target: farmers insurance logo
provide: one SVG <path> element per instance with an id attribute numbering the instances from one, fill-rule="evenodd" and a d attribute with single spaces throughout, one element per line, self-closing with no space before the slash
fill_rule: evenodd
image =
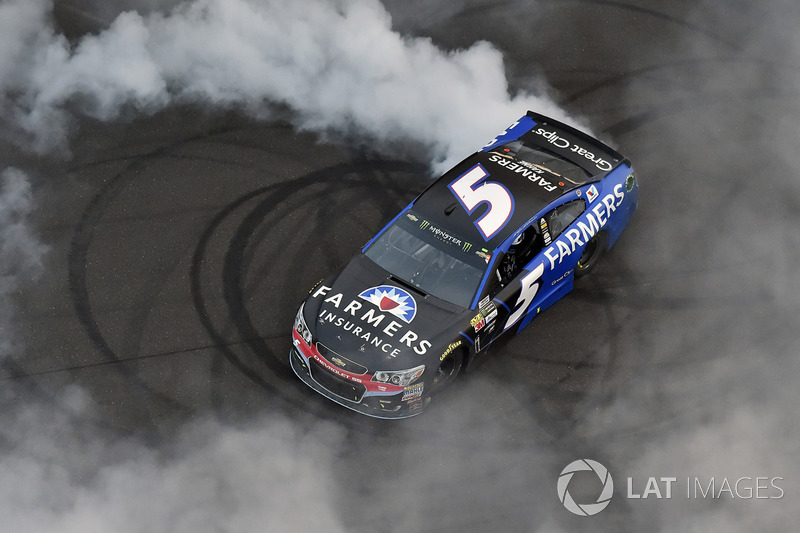
<path id="1" fill-rule="evenodd" d="M 376 305 L 381 311 L 389 313 L 399 318 L 408 324 L 414 319 L 417 309 L 417 305 L 413 297 L 406 290 L 392 286 L 383 285 L 368 289 L 359 294 L 359 297 Z"/>
<path id="2" fill-rule="evenodd" d="M 601 464 L 596 461 L 589 459 L 581 459 L 571 463 L 564 468 L 559 477 L 557 485 L 558 495 L 560 500 L 567 510 L 577 515 L 584 516 L 591 516 L 597 514 L 607 507 L 611 500 L 614 487 L 612 477 L 606 468 Z M 576 503 L 568 490 L 569 485 L 575 473 L 582 471 L 591 471 L 595 473 L 602 484 L 602 490 L 595 503 L 580 504 Z"/>

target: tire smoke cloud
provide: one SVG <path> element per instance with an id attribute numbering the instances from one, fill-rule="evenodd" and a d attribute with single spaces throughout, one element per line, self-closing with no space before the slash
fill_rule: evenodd
<path id="1" fill-rule="evenodd" d="M 536 440 L 549 431 L 530 420 L 489 419 L 523 398 L 531 405 L 543 403 L 538 391 L 518 390 L 495 397 L 507 381 L 476 380 L 458 392 L 460 416 L 432 411 L 416 427 L 424 437 L 389 463 L 369 438 L 350 440 L 350 458 L 338 438 L 315 431 L 316 425 L 274 419 L 244 430 L 210 422 L 186 425 L 174 448 L 162 451 L 135 441 L 121 442 L 69 424 L 87 415 L 91 401 L 82 390 L 67 390 L 59 399 L 63 413 L 32 405 L 4 413 L 0 442 L 2 471 L 0 516 L 19 529 L 70 531 L 104 527 L 122 531 L 254 530 L 268 514 L 253 509 L 291 507 L 284 499 L 266 503 L 252 495 L 269 489 L 257 472 L 276 469 L 290 494 L 307 490 L 321 506 L 320 521 L 300 525 L 331 530 L 343 528 L 337 510 L 351 511 L 365 503 L 367 524 L 395 524 L 419 531 L 431 526 L 491 529 L 506 517 L 510 529 L 557 530 L 563 516 L 555 495 L 555 477 L 565 463 L 587 455 L 606 462 L 619 488 L 608 510 L 578 525 L 568 522 L 563 530 L 745 531 L 763 529 L 790 530 L 798 518 L 790 504 L 798 489 L 796 404 L 798 287 L 795 272 L 800 246 L 795 228 L 798 211 L 797 86 L 800 60 L 796 8 L 790 1 L 724 9 L 710 1 L 663 18 L 689 21 L 703 33 L 658 38 L 658 52 L 641 42 L 613 75 L 631 76 L 610 105 L 620 117 L 655 116 L 639 129 L 613 134 L 637 165 L 643 192 L 642 205 L 615 261 L 629 270 L 631 315 L 619 317 L 619 346 L 640 356 L 602 377 L 573 414 L 569 434 L 553 436 L 549 445 Z M 104 120 L 154 113 L 177 104 L 238 110 L 261 119 L 287 108 L 296 127 L 381 143 L 410 140 L 425 146 L 432 165 L 440 169 L 479 146 L 530 107 L 570 122 L 549 100 L 525 93 L 509 94 L 500 52 L 487 42 L 456 51 L 440 50 L 427 39 L 394 33 L 388 13 L 378 2 L 204 0 L 120 15 L 95 34 L 71 42 L 53 28 L 47 1 L 6 0 L 0 4 L 0 119 L 5 137 L 43 153 L 68 147 L 72 122 L 84 115 Z M 625 502 L 625 478 L 631 476 L 640 491 L 649 476 L 709 477 L 782 476 L 786 497 L 782 501 L 682 500 Z M 18 170 L 5 170 L 0 215 L 2 229 L 24 221 L 0 240 L 15 266 L 3 276 L 11 295 L 22 281 L 21 272 L 40 269 L 42 248 L 26 225 L 32 210 L 29 182 Z M 384 474 L 379 489 L 362 480 L 356 501 L 323 491 L 365 467 Z M 333 468 L 292 478 L 283 470 L 298 468 L 299 453 Z M 3 304 L 0 321 L 10 352 L 13 314 Z M 475 509 L 496 511 L 482 523 L 469 522 Z M 436 465 L 418 458 L 442 451 L 448 454 Z M 250 490 L 238 493 L 232 484 L 241 478 Z M 250 456 L 249 470 L 230 449 Z M 107 449 L 86 454 L 87 441 Z M 592 2 L 567 3 L 590 11 Z M 193 518 L 187 508 L 203 510 Z"/>
<path id="2" fill-rule="evenodd" d="M 510 96 L 501 53 L 488 42 L 478 42 L 464 50 L 447 51 L 437 48 L 428 38 L 403 36 L 393 31 L 389 14 L 377 0 L 296 0 L 197 0 L 180 4 L 167 13 L 152 11 L 145 15 L 132 11 L 122 13 L 104 30 L 71 43 L 49 24 L 50 1 L 10 0 L 2 5 L 0 80 L 5 121 L 14 124 L 19 135 L 39 152 L 66 148 L 71 113 L 80 113 L 106 121 L 129 112 L 150 114 L 175 103 L 191 103 L 205 107 L 238 109 L 257 118 L 267 118 L 278 106 L 289 109 L 294 123 L 300 129 L 350 135 L 375 147 L 398 141 L 419 143 L 437 168 L 447 167 L 487 141 L 530 108 L 569 122 L 575 122 L 547 98 L 523 92 Z"/>
<path id="3" fill-rule="evenodd" d="M 0 302 L 0 361 L 15 350 L 16 339 L 13 332 L 14 306 L 14 299 L 23 286 L 34 281 L 42 273 L 44 256 L 46 249 L 30 226 L 31 213 L 34 208 L 34 202 L 28 177 L 24 172 L 11 166 L 0 173 Z"/>
<path id="4" fill-rule="evenodd" d="M 800 134 L 797 91 L 800 44 L 796 36 L 797 10 L 791 3 L 779 1 L 730 9 L 710 1 L 698 3 L 680 17 L 697 23 L 702 30 L 669 44 L 671 59 L 652 59 L 648 76 L 632 79 L 625 87 L 626 114 L 637 117 L 644 109 L 650 119 L 620 140 L 638 164 L 645 194 L 627 256 L 641 285 L 625 346 L 641 359 L 604 385 L 603 409 L 588 416 L 587 438 L 600 443 L 620 486 L 630 477 L 639 495 L 649 478 L 676 477 L 676 493 L 670 501 L 654 498 L 626 501 L 633 515 L 657 531 L 750 531 L 760 529 L 790 530 L 799 518 L 793 496 L 800 488 L 795 445 L 800 439 L 797 410 L 798 340 L 796 335 L 800 288 L 793 266 L 800 258 L 800 242 L 797 235 L 800 164 L 796 148 Z M 755 486 L 758 477 L 780 477 L 783 491 L 763 492 L 783 499 L 746 499 L 747 490 L 735 492 L 735 481 L 744 479 L 740 486 Z M 717 485 L 712 497 L 695 497 L 695 482 L 707 489 L 713 479 Z M 734 493 L 720 490 L 726 477 Z M 623 485 L 617 497 L 624 498 L 626 489 Z"/>
<path id="5" fill-rule="evenodd" d="M 307 531 L 345 531 L 327 494 L 336 488 L 332 483 L 333 451 L 341 447 L 342 433 L 335 425 L 317 422 L 311 430 L 296 421 L 278 417 L 251 421 L 245 428 L 208 420 L 187 422 L 170 442 L 154 448 L 136 439 L 103 434 L 91 421 L 94 415 L 93 401 L 83 390 L 71 385 L 54 397 L 58 406 L 30 404 L 18 405 L 0 414 L 0 470 L 0 513 L 4 530 L 73 533 L 92 531 L 136 532 Z M 314 501 L 314 513 L 301 512 L 297 502 Z M 4 389 L 0 398 L 8 405 L 9 390 Z"/>
<path id="6" fill-rule="evenodd" d="M 369 144 L 373 150 L 410 142 L 432 167 L 440 170 L 478 148 L 530 108 L 575 123 L 549 99 L 526 93 L 510 95 L 501 52 L 485 41 L 455 52 L 439 49 L 426 37 L 405 37 L 392 30 L 390 15 L 375 0 L 262 0 L 200 0 L 165 6 L 149 1 L 145 10 L 123 12 L 98 31 L 72 40 L 58 32 L 52 21 L 53 2 L 46 0 L 3 0 L 0 4 L 0 131 L 3 139 L 40 154 L 69 153 L 70 134 L 84 116 L 104 122 L 152 114 L 176 105 L 192 105 L 201 110 L 235 110 L 257 119 L 289 116 L 295 128 Z M 354 519 L 342 522 L 352 503 L 336 495 L 342 491 L 335 471 L 344 447 L 341 427 L 318 421 L 271 414 L 240 428 L 203 417 L 180 424 L 170 442 L 153 443 L 102 429 L 91 393 L 72 384 L 43 392 L 41 398 L 19 404 L 23 386 L 13 383 L 2 389 L 0 423 L 0 517 L 8 529 L 39 531 L 159 531 L 352 530 Z M 6 169 L 0 199 L 0 257 L 3 261 L 0 356 L 24 351 L 13 342 L 14 312 L 6 297 L 21 288 L 23 277 L 42 270 L 44 247 L 30 227 L 36 206 L 28 177 L 17 169 Z M 366 516 L 367 529 L 388 519 L 414 527 L 418 519 L 405 513 L 402 506 L 425 504 L 420 495 L 406 490 L 422 472 L 412 455 L 397 458 L 409 468 L 399 484 L 385 489 L 396 504 L 376 500 Z M 474 461 L 474 451 L 464 450 L 446 466 L 455 469 L 460 461 Z M 366 465 L 380 472 L 385 466 L 383 457 L 373 456 Z M 509 476 L 509 487 L 525 487 L 525 476 Z M 453 495 L 453 504 L 462 509 L 461 497 L 470 495 L 460 491 Z M 100 13 L 114 14 L 116 4 L 105 2 Z M 491 430 L 480 449 L 495 447 Z M 496 454 L 493 464 L 502 467 L 503 457 Z M 352 459 L 343 468 L 359 468 Z"/>

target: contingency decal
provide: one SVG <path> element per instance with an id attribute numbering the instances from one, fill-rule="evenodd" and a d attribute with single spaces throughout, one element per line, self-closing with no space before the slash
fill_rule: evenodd
<path id="1" fill-rule="evenodd" d="M 424 390 L 424 383 L 418 383 L 413 385 L 404 387 L 402 396 L 401 401 L 411 401 L 416 400 L 421 398 Z"/>
<path id="2" fill-rule="evenodd" d="M 471 319 L 470 326 L 474 328 L 474 332 L 477 333 L 484 329 L 487 326 L 491 326 L 498 315 L 497 307 L 494 302 L 489 301 L 484 305 L 482 305 L 479 313 Z M 495 328 L 491 327 L 484 332 L 489 334 Z"/>
<path id="3" fill-rule="evenodd" d="M 594 202 L 599 194 L 597 189 L 595 185 L 594 184 L 589 187 L 589 188 L 586 193 L 586 197 L 589 203 L 590 204 Z"/>

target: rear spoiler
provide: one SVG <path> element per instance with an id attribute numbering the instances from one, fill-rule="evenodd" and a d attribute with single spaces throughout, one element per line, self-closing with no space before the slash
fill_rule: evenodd
<path id="1" fill-rule="evenodd" d="M 592 175 L 605 174 L 627 159 L 615 150 L 599 140 L 573 127 L 556 120 L 529 110 L 526 116 L 531 118 L 535 123 L 526 134 L 522 135 L 523 140 L 552 152 L 570 161 L 585 170 Z"/>
<path id="2" fill-rule="evenodd" d="M 482 151 L 489 151 L 502 144 L 517 140 L 521 140 L 527 144 L 543 149 L 567 160 L 578 166 L 594 177 L 605 174 L 623 162 L 627 162 L 626 158 L 604 143 L 589 135 L 573 127 L 559 121 L 534 112 L 529 110 L 526 115 L 518 120 L 503 133 L 488 144 Z"/>

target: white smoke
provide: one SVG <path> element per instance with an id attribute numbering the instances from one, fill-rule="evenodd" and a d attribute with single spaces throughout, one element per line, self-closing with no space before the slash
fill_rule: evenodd
<path id="1" fill-rule="evenodd" d="M 635 492 L 641 495 L 649 477 L 677 477 L 673 499 L 629 500 L 634 516 L 647 519 L 655 531 L 793 531 L 800 517 L 796 504 L 800 478 L 797 456 L 800 422 L 797 410 L 800 343 L 796 334 L 800 312 L 800 289 L 795 266 L 800 258 L 800 239 L 796 230 L 800 192 L 800 160 L 796 147 L 800 137 L 796 68 L 786 68 L 800 60 L 796 4 L 789 2 L 743 5 L 736 12 L 713 2 L 702 2 L 686 18 L 726 36 L 737 36 L 731 45 L 697 35 L 675 45 L 685 49 L 685 63 L 665 65 L 659 81 L 643 78 L 631 83 L 625 98 L 634 105 L 645 105 L 657 119 L 630 137 L 629 147 L 642 154 L 639 172 L 650 202 L 637 213 L 636 239 L 629 255 L 643 281 L 631 327 L 622 326 L 627 348 L 636 355 L 605 387 L 610 404 L 588 416 L 590 438 L 602 443 L 622 482 L 632 476 Z M 713 477 L 716 485 L 714 497 L 696 497 L 695 478 L 707 489 Z M 726 477 L 733 492 L 719 492 Z M 767 487 L 755 498 L 757 484 Z M 681 81 L 675 84 L 662 82 L 667 78 Z"/>
<path id="2" fill-rule="evenodd" d="M 253 421 L 245 428 L 198 420 L 184 426 L 171 442 L 154 449 L 136 440 L 110 437 L 88 423 L 93 417 L 92 401 L 83 391 L 72 386 L 55 398 L 52 405 L 24 404 L 0 415 L 0 441 L 4 453 L 0 457 L 0 514 L 3 531 L 152 533 L 266 531 L 344 531 L 334 509 L 329 505 L 334 451 L 341 446 L 341 432 L 335 426 L 318 423 L 311 429 L 302 429 L 301 423 L 274 416 L 267 420 Z M 303 512 L 303 505 L 313 501 L 313 512 Z"/>
<path id="3" fill-rule="evenodd" d="M 0 417 L 0 513 L 4 528 L 16 531 L 157 531 L 343 530 L 341 515 L 355 511 L 376 529 L 489 529 L 507 519 L 507 529 L 554 528 L 564 515 L 555 498 L 554 449 L 567 442 L 590 441 L 608 458 L 618 486 L 612 506 L 585 528 L 615 530 L 603 521 L 624 505 L 626 475 L 642 483 L 649 476 L 716 478 L 779 476 L 786 493 L 782 500 L 684 499 L 683 485 L 674 501 L 628 502 L 623 518 L 655 530 L 706 531 L 791 530 L 799 517 L 792 503 L 800 484 L 796 455 L 798 350 L 796 335 L 800 288 L 795 273 L 800 243 L 795 227 L 800 196 L 796 94 L 770 90 L 797 87 L 796 5 L 782 1 L 747 17 L 707 2 L 687 17 L 735 36 L 741 49 L 720 51 L 703 33 L 688 55 L 707 61 L 703 67 L 635 81 L 620 103 L 652 110 L 659 100 L 682 103 L 688 94 L 701 102 L 624 139 L 642 182 L 642 208 L 624 238 L 635 275 L 646 281 L 638 316 L 620 328 L 639 358 L 596 387 L 609 393 L 609 404 L 587 404 L 572 433 L 548 447 L 527 437 L 540 430 L 534 421 L 492 420 L 496 412 L 519 417 L 518 396 L 501 392 L 508 382 L 472 381 L 458 393 L 454 413 L 433 409 L 403 437 L 414 443 L 399 457 L 389 457 L 366 436 L 341 467 L 342 437 L 334 426 L 269 417 L 244 428 L 197 420 L 178 430 L 177 443 L 159 447 L 98 435 L 96 428 L 75 428 L 75 422 L 91 415 L 91 400 L 74 388 L 56 398 L 61 410 L 30 404 Z M 385 9 L 376 0 L 201 0 L 183 3 L 167 12 L 124 12 L 97 34 L 71 43 L 50 24 L 50 1 L 6 0 L 0 3 L 0 106 L 3 124 L 40 152 L 67 147 L 73 118 L 82 114 L 106 120 L 188 103 L 269 118 L 276 108 L 289 110 L 296 127 L 387 147 L 397 141 L 419 143 L 438 169 L 462 158 L 530 108 L 575 123 L 546 98 L 508 91 L 502 54 L 484 41 L 462 50 L 444 51 L 427 39 L 397 34 Z M 21 171 L 4 171 L 0 207 L 0 297 L 9 301 L 29 275 L 40 271 L 43 249 L 28 225 L 33 207 L 29 182 Z M 0 307 L 0 354 L 14 352 L 10 306 Z M 355 481 L 361 492 L 343 494 L 341 479 L 366 467 L 370 475 Z M 448 15 L 453 4 L 442 10 L 426 5 L 420 10 Z M 437 465 L 427 461 L 434 451 L 446 453 Z M 764 58 L 783 58 L 785 65 L 767 64 Z M 682 81 L 665 90 L 664 77 Z M 479 510 L 486 516 L 484 524 L 472 521 Z M 505 435 L 516 422 L 526 427 Z M 592 390 L 591 402 L 606 397 Z"/>
<path id="4" fill-rule="evenodd" d="M 406 38 L 392 30 L 390 16 L 378 0 L 198 0 L 182 4 L 166 15 L 156 12 L 143 16 L 135 12 L 125 12 L 100 34 L 82 38 L 74 47 L 48 25 L 48 3 L 44 0 L 8 0 L 3 6 L 2 44 L 9 44 L 6 63 L 1 64 L 5 105 L 13 114 L 14 121 L 40 152 L 66 145 L 70 108 L 106 120 L 131 108 L 148 114 L 178 101 L 233 108 L 264 118 L 277 105 L 290 108 L 298 128 L 353 134 L 378 146 L 389 141 L 412 141 L 427 147 L 429 157 L 444 166 L 475 150 L 530 108 L 569 122 L 575 122 L 547 98 L 523 93 L 509 96 L 502 55 L 488 42 L 478 42 L 466 50 L 443 51 L 426 38 Z"/>
<path id="5" fill-rule="evenodd" d="M 480 42 L 464 50 L 442 51 L 428 39 L 404 37 L 392 30 L 390 16 L 376 0 L 200 0 L 182 3 L 170 11 L 124 12 L 99 32 L 72 42 L 53 28 L 50 0 L 2 0 L 0 7 L 0 124 L 3 137 L 41 153 L 67 149 L 73 125 L 82 114 L 103 120 L 157 112 L 176 103 L 237 110 L 258 118 L 269 118 L 275 109 L 288 110 L 296 127 L 383 147 L 407 141 L 426 148 L 425 156 L 440 168 L 476 149 L 530 108 L 569 122 L 569 118 L 547 99 L 527 94 L 509 95 L 502 56 L 490 43 Z M 71 386 L 48 401 L 38 398 L 17 403 L 16 382 L 2 388 L 0 419 L 0 529 L 12 531 L 97 532 L 343 531 L 340 503 L 352 510 L 352 503 L 331 495 L 343 489 L 332 471 L 343 448 L 340 428 L 317 421 L 289 420 L 278 414 L 249 420 L 247 428 L 196 419 L 179 428 L 175 440 L 153 446 L 94 427 L 93 399 L 84 390 Z M 29 225 L 34 206 L 29 182 L 20 171 L 7 170 L 0 199 L 0 258 L 2 262 L 1 353 L 15 353 L 10 332 L 14 318 L 6 297 L 19 290 L 27 276 L 40 270 L 43 249 Z M 410 469 L 397 485 L 396 474 L 378 453 L 370 463 L 385 478 L 386 494 L 397 502 L 420 504 L 419 494 L 409 494 L 406 487 L 427 474 L 412 456 L 397 459 Z M 376 526 L 389 517 L 393 523 L 415 525 L 419 519 L 405 515 L 403 505 L 389 505 L 378 497 L 365 515 Z M 459 507 L 462 494 L 477 505 L 486 499 L 460 491 L 449 499 Z M 476 451 L 459 454 L 447 468 L 474 460 Z M 509 488 L 525 487 L 525 476 L 508 476 Z M 347 464 L 347 477 L 361 468 L 359 460 Z M 452 445 L 447 439 L 426 444 L 433 448 Z M 451 514 L 440 517 L 439 527 L 446 527 Z M 502 467 L 503 458 L 496 455 L 493 464 Z M 435 487 L 435 479 L 425 478 L 424 483 Z"/>
<path id="6" fill-rule="evenodd" d="M 0 307 L 0 360 L 14 351 L 15 338 L 12 331 L 14 313 L 14 300 L 18 291 L 26 284 L 35 280 L 42 271 L 42 261 L 46 248 L 38 239 L 30 228 L 29 221 L 34 204 L 29 180 L 25 173 L 15 168 L 9 168 L 0 173 L 0 299 L 3 303 Z"/>

